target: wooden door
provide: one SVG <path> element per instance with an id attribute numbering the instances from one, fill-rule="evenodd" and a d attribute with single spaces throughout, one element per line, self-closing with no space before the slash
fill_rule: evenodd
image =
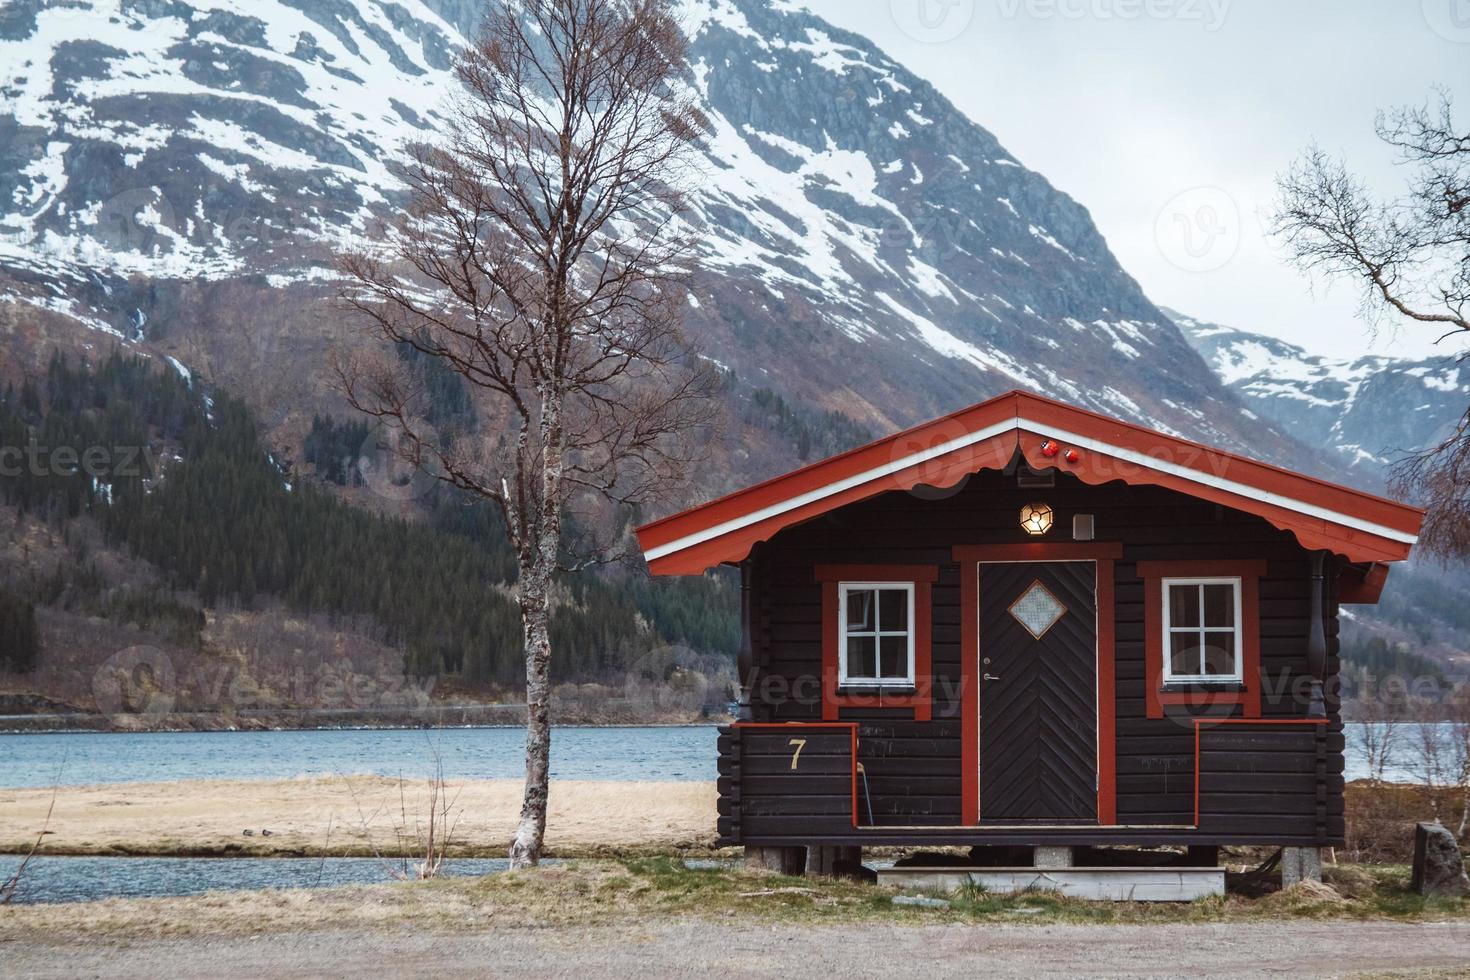
<path id="1" fill-rule="evenodd" d="M 1089 823 L 1097 821 L 1097 633 L 1095 564 L 1089 561 L 1055 562 L 979 563 L 978 568 L 980 790 L 979 813 L 983 823 Z"/>

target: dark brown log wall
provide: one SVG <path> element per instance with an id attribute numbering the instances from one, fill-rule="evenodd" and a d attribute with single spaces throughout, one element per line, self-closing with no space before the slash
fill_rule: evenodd
<path id="1" fill-rule="evenodd" d="M 1043 499 L 1056 509 L 1056 525 L 1045 540 L 1070 541 L 1073 513 L 1095 514 L 1097 542 L 1122 541 L 1125 551 L 1115 570 L 1117 807 L 1119 824 L 1191 825 L 1194 806 L 1194 732 L 1189 708 L 1169 708 L 1178 717 L 1150 720 L 1145 716 L 1143 588 L 1135 567 L 1140 560 L 1264 559 L 1269 564 L 1259 587 L 1264 717 L 1302 717 L 1306 712 L 1309 555 L 1291 536 L 1254 517 L 1162 489 L 1112 484 L 1091 488 L 1062 473 L 1054 489 L 1018 490 L 1013 477 L 984 472 L 956 490 L 885 494 L 783 532 L 761 549 L 755 570 L 753 710 L 756 721 L 818 721 L 821 717 L 821 594 L 813 573 L 815 564 L 932 564 L 940 567 L 933 591 L 932 655 L 935 678 L 932 723 L 915 723 L 911 709 L 842 708 L 840 719 L 860 722 L 860 760 L 866 773 L 876 824 L 889 827 L 959 825 L 961 764 L 960 568 L 951 559 L 954 545 L 1023 542 L 1016 515 L 1024 501 Z M 1214 828 L 1239 829 L 1241 840 L 1273 841 L 1274 828 L 1300 828 L 1296 783 L 1277 812 L 1258 812 L 1268 786 L 1282 787 L 1281 772 L 1237 773 L 1240 789 L 1205 794 Z M 1311 796 L 1324 798 L 1313 825 L 1325 844 L 1341 840 L 1342 737 L 1335 698 L 1328 694 L 1329 727 L 1309 754 L 1286 738 L 1280 751 L 1311 771 Z M 1338 669 L 1335 577 L 1329 561 L 1326 600 L 1329 692 Z M 1230 734 L 1207 739 L 1211 764 L 1227 754 Z"/>

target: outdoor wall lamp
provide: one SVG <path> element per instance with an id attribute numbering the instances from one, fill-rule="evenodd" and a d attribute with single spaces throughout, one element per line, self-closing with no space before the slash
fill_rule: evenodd
<path id="1" fill-rule="evenodd" d="M 1023 530 L 1029 535 L 1038 536 L 1047 533 L 1052 527 L 1054 520 L 1054 511 L 1048 504 L 1034 502 L 1023 505 L 1020 511 L 1020 523 Z"/>

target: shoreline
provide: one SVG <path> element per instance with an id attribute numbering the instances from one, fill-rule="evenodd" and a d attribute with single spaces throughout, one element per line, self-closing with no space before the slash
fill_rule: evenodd
<path id="1" fill-rule="evenodd" d="M 359 775 L 267 780 L 193 780 L 0 789 L 0 854 L 26 854 L 45 829 L 38 856 L 245 857 L 401 857 L 420 849 L 436 787 L 432 781 Z M 545 851 L 547 857 L 621 857 L 660 854 L 703 855 L 715 852 L 717 795 L 714 781 L 665 782 L 562 780 L 551 783 Z M 439 787 L 441 808 L 448 801 L 453 857 L 504 857 L 514 836 L 524 784 L 520 779 L 447 780 Z"/>
<path id="2" fill-rule="evenodd" d="M 523 721 L 449 721 L 420 719 L 399 721 L 345 721 L 338 723 L 312 718 L 313 712 L 305 711 L 290 720 L 297 723 L 272 723 L 259 716 L 239 718 L 232 722 L 219 722 L 220 715 L 205 713 L 171 715 L 160 724 L 139 725 L 135 716 L 111 716 L 86 713 L 0 716 L 0 736 L 52 734 L 191 734 L 257 732 L 403 731 L 449 729 L 524 729 Z M 731 723 L 732 717 L 722 716 L 705 719 L 630 721 L 600 721 L 589 719 L 562 721 L 553 720 L 553 728 L 686 728 L 713 727 Z M 445 706 L 444 712 L 467 713 L 470 709 L 506 710 L 508 706 Z"/>
<path id="3" fill-rule="evenodd" d="M 370 725 L 322 725 L 307 727 L 227 727 L 205 728 L 167 727 L 135 729 L 119 728 L 80 728 L 24 729 L 6 728 L 0 721 L 0 738 L 7 736 L 130 734 L 141 735 L 164 734 L 213 734 L 315 732 L 474 730 L 515 730 L 525 728 L 523 724 L 494 724 L 484 723 L 417 725 L 374 724 Z M 595 722 L 553 723 L 552 729 L 663 729 L 716 727 L 732 723 L 727 720 L 713 720 L 706 722 L 641 722 L 599 723 Z"/>

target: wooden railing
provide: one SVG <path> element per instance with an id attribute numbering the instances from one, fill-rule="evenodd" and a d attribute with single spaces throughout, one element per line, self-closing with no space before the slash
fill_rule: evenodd
<path id="1" fill-rule="evenodd" d="M 1268 820 L 1273 827 L 1305 835 L 1328 836 L 1327 787 L 1334 775 L 1327 772 L 1327 739 L 1329 718 L 1195 718 L 1194 723 L 1194 826 L 1200 830 L 1234 832 Z"/>
<path id="2" fill-rule="evenodd" d="M 796 837 L 818 839 L 827 834 L 849 834 L 858 824 L 857 724 L 852 722 L 794 723 L 761 723 L 741 722 L 719 729 L 718 834 L 722 847 L 754 840 Z"/>

